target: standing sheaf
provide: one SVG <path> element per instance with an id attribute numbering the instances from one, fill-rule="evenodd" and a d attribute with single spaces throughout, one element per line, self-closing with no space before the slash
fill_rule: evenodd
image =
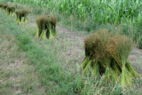
<path id="1" fill-rule="evenodd" d="M 16 7 L 11 5 L 10 4 L 7 8 L 8 13 L 11 14 L 15 12 Z"/>
<path id="2" fill-rule="evenodd" d="M 8 4 L 6 3 L 1 3 L 0 6 L 2 9 L 6 10 L 8 6 Z"/>
<path id="3" fill-rule="evenodd" d="M 20 10 L 15 11 L 17 18 L 18 21 L 21 22 L 22 22 L 22 18 L 23 20 L 24 21 L 25 21 L 27 16 L 29 13 L 29 11 L 24 9 Z"/>
<path id="4" fill-rule="evenodd" d="M 49 39 L 52 33 L 54 37 L 56 34 L 56 22 L 57 22 L 55 17 L 53 16 L 45 15 L 47 16 L 41 16 L 37 17 L 36 21 L 38 29 L 38 37 L 41 37 L 41 35 L 43 32 L 43 30 L 46 30 L 46 35 L 47 39 Z M 51 29 L 51 33 L 50 31 Z"/>

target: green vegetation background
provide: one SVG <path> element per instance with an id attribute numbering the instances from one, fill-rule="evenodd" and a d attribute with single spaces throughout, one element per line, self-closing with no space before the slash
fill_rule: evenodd
<path id="1" fill-rule="evenodd" d="M 42 13 L 41 12 L 41 10 L 46 14 L 48 13 L 56 15 L 57 17 L 63 21 L 66 25 L 68 24 L 72 24 L 73 27 L 80 30 L 91 31 L 92 31 L 101 27 L 106 27 L 110 29 L 118 27 L 118 26 L 122 28 L 122 34 L 124 34 L 131 37 L 138 45 L 139 48 L 142 48 L 142 32 L 141 28 L 142 24 L 142 1 L 140 0 L 57 0 L 59 1 L 55 0 L 6 0 L 8 1 L 19 2 L 24 4 L 28 4 L 32 6 L 34 6 L 35 10 L 34 12 L 38 14 Z M 36 9 L 35 7 L 36 5 Z"/>

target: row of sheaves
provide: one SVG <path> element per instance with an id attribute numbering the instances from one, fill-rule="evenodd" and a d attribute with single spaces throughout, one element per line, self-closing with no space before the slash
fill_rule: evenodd
<path id="1" fill-rule="evenodd" d="M 49 39 L 51 35 L 54 36 L 56 36 L 56 21 L 57 23 L 56 17 L 49 15 L 41 15 L 43 16 L 38 16 L 36 19 L 37 26 L 38 28 L 38 32 L 37 36 L 40 38 L 41 38 L 43 34 L 43 30 L 45 30 L 45 31 L 44 35 L 45 34 L 47 39 Z M 1 2 L 0 4 L 0 8 L 6 11 L 9 15 L 14 15 L 15 13 L 17 20 L 18 24 L 22 22 L 25 22 L 27 18 L 27 15 L 32 12 L 27 8 L 21 7 L 23 6 L 18 6 L 17 4 L 9 3 L 5 3 Z"/>

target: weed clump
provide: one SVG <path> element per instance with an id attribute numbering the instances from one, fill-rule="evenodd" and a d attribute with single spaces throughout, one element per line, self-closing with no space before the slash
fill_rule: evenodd
<path id="1" fill-rule="evenodd" d="M 103 76 L 108 80 L 114 81 L 116 84 L 116 82 L 120 82 L 123 87 L 127 86 L 132 84 L 132 79 L 139 76 L 138 75 L 136 72 L 135 72 L 130 63 L 128 60 L 128 57 L 133 46 L 133 42 L 128 38 L 125 36 L 120 35 L 111 33 L 104 29 L 105 30 L 101 30 L 87 37 L 84 42 L 85 46 L 85 57 L 82 64 L 84 74 L 85 73 L 90 72 L 94 74 L 96 77 L 100 77 Z"/>

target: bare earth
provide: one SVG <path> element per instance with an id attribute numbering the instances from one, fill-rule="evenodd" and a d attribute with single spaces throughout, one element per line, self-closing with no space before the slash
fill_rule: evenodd
<path id="1" fill-rule="evenodd" d="M 135 68 L 137 71 L 138 72 L 142 74 L 142 50 L 135 48 L 134 48 L 131 53 L 129 57 L 129 59 L 132 63 L 132 64 Z"/>

